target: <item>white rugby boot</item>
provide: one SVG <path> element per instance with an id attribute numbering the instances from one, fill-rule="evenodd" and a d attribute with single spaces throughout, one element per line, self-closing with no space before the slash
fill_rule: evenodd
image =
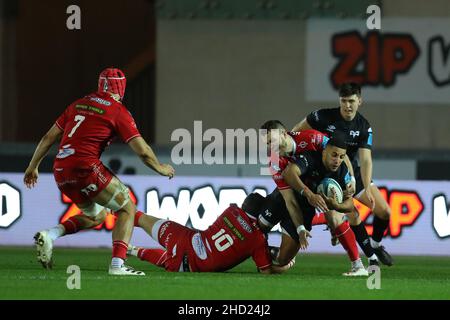
<path id="1" fill-rule="evenodd" d="M 352 262 L 352 266 L 350 271 L 342 274 L 344 276 L 350 277 L 363 276 L 368 276 L 369 274 L 367 270 L 365 268 L 360 258 L 357 260 Z"/>
<path id="2" fill-rule="evenodd" d="M 145 274 L 144 272 L 135 270 L 131 267 L 127 266 L 124 264 L 120 267 L 112 267 L 110 264 L 109 269 L 109 275 L 115 275 L 134 276 L 145 276 Z"/>
<path id="3" fill-rule="evenodd" d="M 42 265 L 46 269 L 51 269 L 53 265 L 52 253 L 53 247 L 53 240 L 49 236 L 48 231 L 44 230 L 35 234 L 34 238 L 37 252 L 37 259 Z"/>

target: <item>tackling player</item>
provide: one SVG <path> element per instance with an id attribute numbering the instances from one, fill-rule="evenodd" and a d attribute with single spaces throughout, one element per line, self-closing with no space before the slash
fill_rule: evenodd
<path id="1" fill-rule="evenodd" d="M 389 206 L 382 196 L 378 188 L 372 181 L 372 158 L 371 153 L 373 132 L 369 122 L 357 111 L 362 104 L 361 91 L 361 87 L 355 83 L 345 83 L 340 87 L 339 94 L 340 107 L 329 109 L 321 109 L 313 112 L 295 126 L 292 131 L 299 131 L 315 129 L 331 136 L 337 132 L 341 132 L 345 135 L 345 139 L 348 149 L 348 155 L 352 163 L 354 169 L 356 181 L 355 198 L 371 209 L 374 214 L 373 225 L 373 233 L 370 241 L 366 230 L 357 213 L 355 211 L 356 221 L 352 228 L 356 236 L 358 242 L 365 254 L 369 259 L 370 264 L 377 264 L 375 255 L 379 258 L 382 263 L 389 266 L 393 265 L 393 260 L 381 244 L 384 233 L 389 225 L 391 211 Z M 360 167 L 356 158 L 358 154 Z"/>
<path id="2" fill-rule="evenodd" d="M 169 165 L 160 164 L 152 149 L 141 136 L 130 113 L 121 102 L 125 94 L 126 79 L 122 71 L 114 68 L 109 68 L 100 73 L 98 84 L 98 90 L 72 103 L 66 109 L 40 141 L 24 175 L 24 183 L 31 189 L 38 181 L 38 167 L 52 145 L 61 138 L 59 150 L 54 161 L 54 177 L 59 189 L 79 207 L 83 214 L 73 217 L 51 229 L 38 232 L 35 236 L 38 258 L 45 268 L 51 268 L 53 241 L 63 235 L 74 233 L 80 230 L 92 228 L 103 222 L 106 215 L 106 208 L 115 212 L 118 217 L 112 233 L 113 247 L 109 275 L 144 275 L 142 273 L 124 265 L 128 244 L 132 234 L 134 217 L 136 212 L 136 207 L 130 199 L 128 189 L 100 160 L 101 154 L 115 136 L 119 136 L 123 142 L 128 144 L 147 166 L 162 175 L 172 178 L 175 170 Z"/>
<path id="3" fill-rule="evenodd" d="M 257 218 L 260 212 L 264 211 L 266 199 L 259 194 L 253 193 L 246 197 L 241 208 L 233 204 L 225 210 L 209 228 L 203 231 L 194 230 L 172 221 L 161 219 L 138 212 L 136 216 L 135 225 L 142 228 L 165 249 L 149 249 L 130 246 L 129 254 L 172 272 L 217 272 L 229 270 L 251 256 L 259 271 L 264 274 L 281 273 L 293 266 L 294 260 L 283 266 L 273 265 L 265 236 L 258 225 Z"/>

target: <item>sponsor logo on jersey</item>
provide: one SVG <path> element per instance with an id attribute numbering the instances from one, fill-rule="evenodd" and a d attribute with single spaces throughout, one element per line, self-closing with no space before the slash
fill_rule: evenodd
<path id="1" fill-rule="evenodd" d="M 316 121 L 319 121 L 319 118 L 318 111 L 314 111 L 313 114 L 313 115 Z"/>
<path id="2" fill-rule="evenodd" d="M 61 159 L 63 159 L 68 157 L 71 155 L 75 154 L 75 149 L 69 147 L 72 145 L 68 144 L 63 146 L 61 147 L 63 148 L 59 149 L 57 156 L 56 154 L 56 158 Z"/>
<path id="3" fill-rule="evenodd" d="M 322 148 L 325 149 L 326 146 L 329 140 L 330 139 L 326 136 L 323 136 L 322 144 Z"/>
<path id="4" fill-rule="evenodd" d="M 349 134 L 354 138 L 358 136 L 359 136 L 360 132 L 361 131 L 356 131 L 350 130 Z"/>
<path id="5" fill-rule="evenodd" d="M 191 240 L 193 249 L 196 254 L 201 260 L 205 260 L 207 257 L 206 249 L 201 237 L 200 233 L 197 233 L 193 235 Z"/>
<path id="6" fill-rule="evenodd" d="M 252 233 L 253 231 L 251 227 L 241 216 L 237 216 L 237 220 L 238 222 L 244 230 L 248 232 L 248 233 Z"/>
<path id="7" fill-rule="evenodd" d="M 100 114 L 104 114 L 105 112 L 105 110 L 96 107 L 84 105 L 76 105 L 75 108 L 79 110 L 82 110 L 94 112 Z"/>
<path id="8" fill-rule="evenodd" d="M 309 144 L 305 141 L 301 141 L 299 145 L 302 149 L 305 149 L 308 145 Z"/>
<path id="9" fill-rule="evenodd" d="M 93 101 L 97 102 L 98 103 L 103 105 L 110 106 L 111 104 L 112 103 L 108 101 L 97 97 L 90 97 L 90 100 Z"/>
<path id="10" fill-rule="evenodd" d="M 333 125 L 328 125 L 327 129 L 326 130 L 330 132 L 334 132 L 336 129 L 337 128 Z"/>
<path id="11" fill-rule="evenodd" d="M 272 211 L 271 213 L 267 208 L 265 211 L 265 215 L 269 217 L 273 216 L 272 215 Z"/>
<path id="12" fill-rule="evenodd" d="M 71 184 L 75 184 L 79 181 L 75 180 L 65 180 L 62 182 L 57 182 L 57 184 L 60 188 L 61 187 L 65 185 Z"/>
<path id="13" fill-rule="evenodd" d="M 225 218 L 223 219 L 228 228 L 235 234 L 237 238 L 241 239 L 239 240 L 244 240 L 245 238 L 237 229 L 227 217 L 223 217 Z M 237 216 L 237 218 L 241 218 L 242 219 L 241 217 Z M 239 219 L 238 220 L 239 222 Z"/>
<path id="14" fill-rule="evenodd" d="M 351 177 L 349 172 L 347 172 L 344 178 L 344 181 L 346 185 L 350 183 L 351 181 Z"/>

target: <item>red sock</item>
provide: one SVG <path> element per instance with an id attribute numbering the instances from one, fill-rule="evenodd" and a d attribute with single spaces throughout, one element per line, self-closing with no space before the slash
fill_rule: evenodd
<path id="1" fill-rule="evenodd" d="M 144 213 L 141 211 L 137 211 L 134 218 L 134 226 L 136 227 L 140 226 L 138 224 L 139 219 Z"/>
<path id="2" fill-rule="evenodd" d="M 351 261 L 355 261 L 355 260 L 359 259 L 359 255 L 358 248 L 357 248 L 355 236 L 349 225 L 348 221 L 345 221 L 335 229 L 335 233 L 340 242 L 346 251 Z"/>
<path id="3" fill-rule="evenodd" d="M 80 223 L 76 217 L 77 216 L 72 216 L 62 223 L 65 229 L 65 234 L 72 234 L 78 232 L 80 229 L 81 224 Z"/>
<path id="4" fill-rule="evenodd" d="M 142 248 L 138 250 L 138 256 L 141 260 L 150 262 L 151 263 L 159 267 L 163 267 L 166 259 L 166 250 L 160 249 L 152 249 Z"/>
<path id="5" fill-rule="evenodd" d="M 126 255 L 128 247 L 127 243 L 124 243 L 126 242 L 119 240 L 115 240 L 117 241 L 113 241 L 113 249 L 112 256 L 118 258 L 120 258 L 124 260 L 126 259 Z"/>
<path id="6" fill-rule="evenodd" d="M 312 222 L 313 227 L 315 225 L 327 224 L 326 220 L 325 215 L 324 213 L 320 213 L 319 215 L 314 215 Z"/>

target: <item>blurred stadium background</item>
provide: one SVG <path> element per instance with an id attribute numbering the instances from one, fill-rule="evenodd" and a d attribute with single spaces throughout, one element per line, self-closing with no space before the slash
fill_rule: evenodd
<path id="1" fill-rule="evenodd" d="M 0 162 L 1 207 L 0 245 L 31 245 L 33 232 L 56 224 L 74 210 L 58 192 L 50 174 L 56 147 L 42 163 L 40 185 L 33 191 L 25 190 L 20 180 L 38 141 L 68 104 L 74 100 L 96 89 L 98 73 L 105 67 L 117 66 L 126 72 L 128 84 L 124 103 L 132 113 L 142 134 L 151 144 L 161 161 L 171 163 L 172 131 L 183 127 L 193 133 L 194 121 L 201 120 L 203 129 L 257 128 L 268 119 L 279 119 L 290 128 L 314 109 L 337 106 L 337 94 L 333 87 L 341 81 L 354 80 L 363 84 L 363 104 L 360 111 L 370 122 L 374 131 L 374 179 L 385 191 L 395 216 L 385 244 L 395 254 L 450 256 L 450 221 L 447 216 L 450 193 L 450 64 L 448 59 L 450 38 L 450 2 L 443 0 L 420 1 L 400 0 L 361 1 L 234 0 L 95 0 L 5 0 L 0 2 Z M 104 153 L 104 163 L 123 177 L 136 194 L 139 209 L 166 214 L 190 212 L 179 219 L 188 224 L 205 227 L 231 197 L 241 198 L 240 188 L 248 192 L 260 187 L 270 192 L 274 185 L 270 178 L 259 176 L 260 164 L 210 165 L 174 165 L 177 175 L 173 182 L 157 177 L 134 156 L 126 145 L 115 143 Z M 97 239 L 87 233 L 64 238 L 58 244 L 64 246 L 109 246 L 111 234 L 103 230 Z M 382 9 L 381 30 L 366 30 L 367 7 L 374 3 Z M 66 29 L 67 7 L 74 4 L 81 8 L 81 30 Z M 343 252 L 329 248 L 329 234 L 320 231 L 324 236 L 313 239 L 312 252 Z M 347 46 L 360 54 L 353 70 L 342 69 Z M 176 208 L 175 201 L 181 201 L 181 190 L 190 190 L 186 203 Z M 222 199 L 219 191 L 231 188 L 235 191 Z M 194 189 L 212 187 L 205 190 L 194 200 Z M 216 203 L 210 204 L 204 195 L 216 196 Z M 163 210 L 163 196 L 174 196 L 165 202 Z M 18 201 L 12 188 L 18 191 Z"/>

